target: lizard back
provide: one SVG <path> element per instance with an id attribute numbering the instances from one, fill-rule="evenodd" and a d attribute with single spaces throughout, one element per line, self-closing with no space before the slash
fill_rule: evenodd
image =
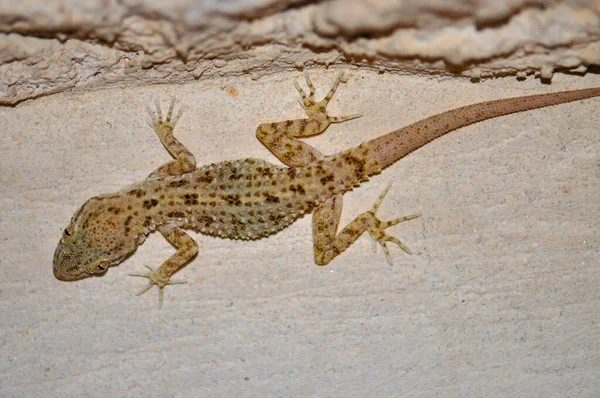
<path id="1" fill-rule="evenodd" d="M 143 208 L 147 211 L 137 215 L 138 221 L 145 222 L 146 234 L 160 225 L 168 223 L 209 235 L 237 239 L 258 239 L 272 234 L 288 226 L 297 219 L 331 197 L 348 190 L 362 181 L 377 168 L 375 161 L 369 161 L 368 148 L 361 146 L 306 166 L 294 168 L 282 167 L 262 160 L 250 158 L 216 163 L 200 167 L 192 172 L 177 176 L 149 178 L 125 190 L 124 195 L 136 198 L 141 204 L 132 208 Z"/>

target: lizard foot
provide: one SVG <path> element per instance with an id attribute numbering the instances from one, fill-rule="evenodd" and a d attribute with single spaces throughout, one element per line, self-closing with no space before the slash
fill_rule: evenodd
<path id="1" fill-rule="evenodd" d="M 387 234 L 384 230 L 399 223 L 413 219 L 422 216 L 418 213 L 398 218 L 388 221 L 382 221 L 375 217 L 376 225 L 367 229 L 373 240 L 373 251 L 376 252 L 377 244 L 378 243 L 382 246 L 388 263 L 393 266 L 393 264 L 389 250 L 387 246 L 387 241 L 397 245 L 408 254 L 412 254 L 412 251 L 399 240 L 393 236 Z M 386 195 L 391 187 L 391 182 L 384 190 L 378 198 L 370 211 L 374 216 Z"/>
<path id="2" fill-rule="evenodd" d="M 150 270 L 150 272 L 140 273 L 132 273 L 128 274 L 129 276 L 142 277 L 147 278 L 150 280 L 148 285 L 141 290 L 135 294 L 138 296 L 146 292 L 156 284 L 159 288 L 159 308 L 162 308 L 163 301 L 164 295 L 164 288 L 166 285 L 183 284 L 188 282 L 181 280 L 171 280 L 170 277 L 164 275 L 159 269 L 155 270 L 145 264 L 144 266 Z"/>
<path id="3" fill-rule="evenodd" d="M 166 128 L 173 130 L 177 122 L 181 116 L 184 111 L 180 109 L 178 113 L 173 117 L 174 104 L 176 99 L 175 95 L 172 96 L 170 104 L 166 118 L 163 120 L 162 112 L 160 106 L 158 99 L 155 99 L 155 104 L 156 112 L 153 111 L 148 103 L 146 101 L 146 109 L 150 117 L 150 119 L 146 121 L 150 126 L 152 128 L 156 131 L 159 129 Z"/>
<path id="4" fill-rule="evenodd" d="M 295 86 L 301 97 L 300 104 L 306 112 L 309 118 L 319 120 L 324 119 L 328 119 L 330 123 L 339 123 L 361 117 L 362 113 L 333 117 L 327 115 L 326 110 L 327 105 L 335 93 L 339 84 L 342 80 L 343 76 L 343 72 L 338 73 L 328 94 L 319 102 L 315 101 L 315 87 L 311 81 L 307 72 L 305 71 L 304 75 L 309 91 L 308 95 L 301 87 L 298 82 L 294 82 Z"/>

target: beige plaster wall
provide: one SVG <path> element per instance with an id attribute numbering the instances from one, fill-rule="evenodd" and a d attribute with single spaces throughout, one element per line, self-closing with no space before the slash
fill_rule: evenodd
<path id="1" fill-rule="evenodd" d="M 144 101 L 158 97 L 165 106 L 173 93 L 186 109 L 176 133 L 202 164 L 250 156 L 278 162 L 253 135 L 258 123 L 302 117 L 293 83 L 307 69 L 322 94 L 339 69 L 349 74 L 329 108 L 332 114 L 363 112 L 363 118 L 339 125 L 307 142 L 331 154 L 437 112 L 480 101 L 599 85 L 599 2 L 516 1 L 442 2 L 295 1 L 171 2 L 171 6 L 147 2 L 22 2 L 0 5 L 0 130 L 0 397 L 75 396 L 351 396 L 499 396 L 596 397 L 600 389 L 599 289 L 600 99 L 592 99 L 490 120 L 459 130 L 415 152 L 345 196 L 342 225 L 367 209 L 390 180 L 394 184 L 380 211 L 384 219 L 422 211 L 423 218 L 394 227 L 393 233 L 416 253 L 412 257 L 392 248 L 395 267 L 388 266 L 380 250 L 374 255 L 367 235 L 327 267 L 314 266 L 309 215 L 270 239 L 253 242 L 221 240 L 192 233 L 200 245 L 200 255 L 177 275 L 189 284 L 167 287 L 165 306 L 159 311 L 156 289 L 136 298 L 135 294 L 146 282 L 126 275 L 147 265 L 158 266 L 174 250 L 156 233 L 131 258 L 102 277 L 67 283 L 53 278 L 51 264 L 55 246 L 72 213 L 91 195 L 113 191 L 141 179 L 169 157 L 145 122 Z"/>

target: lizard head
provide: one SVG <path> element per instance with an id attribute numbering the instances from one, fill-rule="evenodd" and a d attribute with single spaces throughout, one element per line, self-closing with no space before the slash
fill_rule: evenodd
<path id="1" fill-rule="evenodd" d="M 53 265 L 54 275 L 61 280 L 74 280 L 104 273 L 110 266 L 118 264 L 130 255 L 144 239 L 146 235 L 132 233 L 133 219 L 119 203 L 119 196 L 92 197 L 75 214 L 70 223 L 65 229 L 55 251 Z"/>

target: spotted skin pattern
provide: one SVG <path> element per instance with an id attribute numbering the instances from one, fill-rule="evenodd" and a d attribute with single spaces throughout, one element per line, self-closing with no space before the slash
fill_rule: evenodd
<path id="1" fill-rule="evenodd" d="M 175 97 L 171 102 L 165 119 L 157 101 L 155 111 L 146 106 L 151 118 L 149 123 L 174 159 L 155 170 L 146 179 L 116 193 L 92 197 L 74 214 L 55 251 L 53 268 L 55 276 L 62 280 L 74 280 L 105 272 L 131 255 L 150 233 L 157 230 L 178 250 L 157 269 L 130 275 L 148 278 L 150 282 L 139 294 L 157 284 L 161 306 L 165 285 L 183 283 L 170 277 L 198 253 L 198 245 L 184 230 L 190 229 L 205 234 L 223 238 L 252 240 L 266 237 L 285 228 L 304 214 L 313 213 L 312 222 L 315 262 L 324 266 L 344 251 L 366 231 L 383 247 L 388 263 L 392 263 L 387 243 L 394 243 L 410 255 L 411 251 L 396 238 L 386 233 L 386 229 L 401 222 L 417 218 L 417 214 L 382 222 L 375 214 L 389 187 L 380 195 L 372 209 L 359 215 L 338 233 L 343 194 L 421 146 L 457 128 L 483 120 L 503 115 L 592 97 L 600 95 L 600 88 L 567 91 L 491 101 L 462 107 L 433 116 L 331 156 L 325 156 L 299 139 L 320 134 L 332 123 L 340 123 L 362 116 L 358 114 L 334 117 L 327 114 L 326 107 L 342 79 L 340 72 L 323 101 L 315 101 L 315 88 L 306 73 L 307 93 L 296 82 L 296 87 L 301 97 L 300 103 L 309 118 L 262 124 L 256 130 L 257 137 L 286 167 L 251 158 L 223 162 L 197 167 L 194 155 L 175 138 L 173 132 L 182 111 L 173 117 Z"/>

